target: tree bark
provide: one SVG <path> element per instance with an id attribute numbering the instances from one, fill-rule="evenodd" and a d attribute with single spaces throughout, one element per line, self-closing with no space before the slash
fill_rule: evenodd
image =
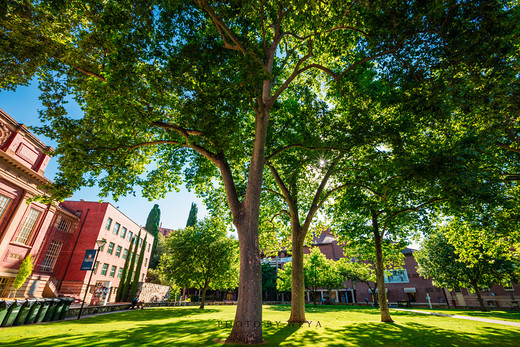
<path id="1" fill-rule="evenodd" d="M 207 286 L 205 286 L 202 291 L 201 302 L 199 308 L 200 309 L 204 309 L 205 297 L 207 289 Z"/>
<path id="2" fill-rule="evenodd" d="M 487 312 L 485 305 L 479 290 L 478 285 L 474 284 L 473 285 L 473 289 L 474 289 L 477 296 L 477 297 L 481 311 L 486 312 Z"/>
<path id="3" fill-rule="evenodd" d="M 381 322 L 393 322 L 393 321 L 390 315 L 387 300 L 386 289 L 384 277 L 384 270 L 382 248 L 382 236 L 379 232 L 379 228 L 377 219 L 374 215 L 372 219 L 374 231 L 374 237 L 376 256 L 376 273 L 378 292 L 378 299 L 380 308 L 381 318 Z"/>
<path id="4" fill-rule="evenodd" d="M 289 323 L 302 323 L 306 322 L 305 315 L 305 286 L 304 281 L 303 258 L 303 248 L 304 238 L 306 233 L 293 229 L 292 234 L 292 261 L 291 284 L 292 291 L 291 304 L 291 314 L 289 319 Z"/>
<path id="5" fill-rule="evenodd" d="M 238 233 L 240 257 L 240 267 L 238 297 L 237 308 L 234 322 L 231 332 L 226 341 L 227 343 L 246 344 L 258 344 L 263 342 L 262 333 L 262 309 L 261 264 L 258 231 L 259 220 L 260 198 L 265 158 L 265 144 L 270 111 L 261 100 L 257 100 L 259 106 L 255 113 L 255 139 L 248 177 L 246 194 L 242 203 L 239 202 L 229 168 L 222 170 L 226 189 L 226 194 L 233 217 L 233 221 Z"/>

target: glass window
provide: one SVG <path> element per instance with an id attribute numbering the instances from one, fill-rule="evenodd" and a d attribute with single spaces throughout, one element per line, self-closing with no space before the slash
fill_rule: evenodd
<path id="1" fill-rule="evenodd" d="M 125 259 L 126 259 L 128 253 L 128 249 L 124 249 L 122 258 Z"/>
<path id="2" fill-rule="evenodd" d="M 112 266 L 111 269 L 109 277 L 110 275 L 110 277 L 114 277 L 117 269 L 117 266 Z"/>
<path id="3" fill-rule="evenodd" d="M 120 235 L 124 240 L 125 237 L 127 232 L 127 228 L 123 227 Z"/>
<path id="4" fill-rule="evenodd" d="M 108 218 L 106 226 L 106 230 L 109 230 L 111 226 L 112 222 L 112 219 L 110 218 Z"/>
<path id="5" fill-rule="evenodd" d="M 14 279 L 16 277 L 0 277 L 0 296 L 8 295 L 6 294 L 7 290 L 11 287 L 11 283 Z"/>
<path id="6" fill-rule="evenodd" d="M 132 239 L 133 233 L 130 231 L 128 233 L 127 241 L 130 241 L 131 243 Z"/>
<path id="7" fill-rule="evenodd" d="M 117 278 L 121 278 L 123 269 L 124 268 L 120 267 L 118 273 Z"/>
<path id="8" fill-rule="evenodd" d="M 143 239 L 141 238 L 140 237 L 138 241 L 139 243 L 139 247 L 143 246 L 142 245 L 142 243 Z"/>
<path id="9" fill-rule="evenodd" d="M 150 243 L 148 243 L 148 248 L 147 250 L 149 253 L 150 249 Z"/>
<path id="10" fill-rule="evenodd" d="M 109 265 L 110 264 L 105 264 L 107 263 L 103 264 L 102 270 L 101 273 L 102 276 L 106 276 Z"/>
<path id="11" fill-rule="evenodd" d="M 113 228 L 113 233 L 116 235 L 118 235 L 120 227 L 120 224 L 119 223 L 115 223 L 114 230 Z"/>
<path id="12" fill-rule="evenodd" d="M 145 260 L 144 265 L 147 266 L 148 259 L 146 257 Z"/>
<path id="13" fill-rule="evenodd" d="M 71 221 L 67 220 L 62 218 L 59 223 L 57 227 L 57 230 L 65 232 L 68 232 L 71 225 L 72 224 Z"/>
<path id="14" fill-rule="evenodd" d="M 62 246 L 62 244 L 63 243 L 52 240 L 47 250 L 47 252 L 42 262 L 42 264 L 40 270 L 45 272 L 49 272 L 53 270 L 55 264 Z"/>
<path id="15" fill-rule="evenodd" d="M 120 257 L 122 249 L 122 248 L 121 246 L 117 246 L 115 256 Z"/>
<path id="16" fill-rule="evenodd" d="M 93 272 L 95 275 L 97 272 L 97 270 L 99 265 L 99 261 L 96 261 L 94 265 Z"/>
<path id="17" fill-rule="evenodd" d="M 35 209 L 31 208 L 28 214 L 23 223 L 21 228 L 14 241 L 20 243 L 24 244 L 28 244 L 31 235 L 35 228 L 37 222 L 41 214 L 41 212 Z"/>
<path id="18" fill-rule="evenodd" d="M 8 197 L 1 194 L 0 195 L 0 220 L 7 209 L 12 199 Z"/>
<path id="19" fill-rule="evenodd" d="M 113 252 L 115 245 L 113 242 L 110 242 L 109 245 L 107 252 L 109 254 L 113 254 Z"/>
<path id="20" fill-rule="evenodd" d="M 388 276 L 386 273 L 385 276 L 385 283 L 407 283 L 409 282 L 407 274 L 406 269 L 399 269 L 395 270 L 390 270 Z"/>

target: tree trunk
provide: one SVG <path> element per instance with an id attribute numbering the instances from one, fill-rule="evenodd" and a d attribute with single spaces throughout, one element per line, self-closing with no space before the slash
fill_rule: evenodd
<path id="1" fill-rule="evenodd" d="M 205 286 L 202 290 L 201 302 L 199 308 L 200 309 L 204 309 L 205 297 L 207 289 L 207 286 Z"/>
<path id="2" fill-rule="evenodd" d="M 230 334 L 226 341 L 227 343 L 250 344 L 257 344 L 263 342 L 262 335 L 262 302 L 261 279 L 261 268 L 260 251 L 258 239 L 258 220 L 256 220 L 256 225 L 250 224 L 245 226 L 241 225 L 238 229 L 239 234 L 240 266 L 238 297 L 237 308 L 233 326 Z M 256 232 L 243 232 L 246 227 L 252 228 L 256 227 Z"/>
<path id="3" fill-rule="evenodd" d="M 376 273 L 378 292 L 378 299 L 380 308 L 381 318 L 381 322 L 393 322 L 393 321 L 390 315 L 387 300 L 386 290 L 384 276 L 384 270 L 382 248 L 382 236 L 380 235 L 378 226 L 377 219 L 373 218 L 374 236 L 376 256 Z"/>
<path id="4" fill-rule="evenodd" d="M 299 230 L 293 230 L 292 235 L 292 261 L 291 284 L 292 288 L 291 307 L 291 314 L 289 319 L 289 323 L 302 323 L 306 322 L 305 315 L 305 289 L 303 263 L 303 252 L 304 234 Z"/>
<path id="5" fill-rule="evenodd" d="M 481 296 L 478 286 L 475 284 L 473 284 L 473 289 L 474 289 L 477 296 L 477 297 L 481 311 L 486 312 L 487 312 L 487 310 L 485 306 L 484 302 Z"/>

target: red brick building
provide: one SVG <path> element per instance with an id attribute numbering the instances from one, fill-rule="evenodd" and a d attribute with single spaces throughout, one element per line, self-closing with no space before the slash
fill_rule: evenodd
<path id="1" fill-rule="evenodd" d="M 93 289 L 97 281 L 103 281 L 110 284 L 107 295 L 107 302 L 113 302 L 119 284 L 126 258 L 131 255 L 130 245 L 132 239 L 138 237 L 140 231 L 139 245 L 137 253 L 139 257 L 143 246 L 145 249 L 144 258 L 139 276 L 139 280 L 144 282 L 148 267 L 154 237 L 124 214 L 109 203 L 78 201 L 64 201 L 63 206 L 78 215 L 81 219 L 70 241 L 64 248 L 58 260 L 59 265 L 55 269 L 60 295 L 73 296 L 82 301 L 91 271 L 80 271 L 86 249 L 97 249 L 96 240 L 106 240 L 106 243 L 99 254 L 93 270 L 93 275 L 86 301 L 90 303 Z"/>
<path id="2" fill-rule="evenodd" d="M 52 152 L 52 148 L 45 145 L 30 132 L 25 125 L 20 124 L 0 109 L 0 297 L 9 295 L 12 283 L 17 273 L 21 262 L 29 253 L 34 259 L 34 270 L 32 274 L 16 294 L 17 296 L 34 297 L 40 297 L 46 288 L 54 288 L 52 271 L 59 253 L 80 219 L 58 204 L 44 204 L 29 200 L 38 195 L 49 195 L 43 186 L 51 182 L 43 175 L 50 158 L 47 152 Z"/>

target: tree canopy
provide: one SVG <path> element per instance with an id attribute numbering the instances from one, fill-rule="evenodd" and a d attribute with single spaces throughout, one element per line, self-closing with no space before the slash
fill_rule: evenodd
<path id="1" fill-rule="evenodd" d="M 273 126 L 293 117 L 299 123 L 300 115 L 287 113 L 284 104 L 300 100 L 294 82 L 306 80 L 317 99 L 333 96 L 347 100 L 357 106 L 364 106 L 364 95 L 354 87 L 372 79 L 387 81 L 388 89 L 399 92 L 402 109 L 417 111 L 418 118 L 433 109 L 450 116 L 457 107 L 470 119 L 475 116 L 473 102 L 483 92 L 474 87 L 486 87 L 500 75 L 500 84 L 507 83 L 512 73 L 501 75 L 511 65 L 507 59 L 516 47 L 510 40 L 519 22 L 517 9 L 506 0 L 437 2 L 386 0 L 352 2 L 339 0 L 287 2 L 283 0 L 263 1 L 155 1 L 131 3 L 124 0 L 56 1 L 5 2 L 0 8 L 0 88 L 11 89 L 28 83 L 37 74 L 45 108 L 39 115 L 45 124 L 40 132 L 59 142 L 55 154 L 59 156 L 60 171 L 55 182 L 55 198 L 64 198 L 82 186 L 99 184 L 101 196 L 131 194 L 141 185 L 144 196 L 154 199 L 177 187 L 182 181 L 202 193 L 212 188 L 214 178 L 219 176 L 239 236 L 241 275 L 236 321 L 261 321 L 261 272 L 258 242 L 258 222 L 264 158 L 290 147 L 269 140 L 268 135 Z M 262 327 L 242 325 L 233 327 L 228 341 L 238 343 L 262 343 Z M 78 102 L 84 114 L 68 116 L 63 106 L 69 96 Z M 493 102 L 487 102 L 484 110 L 494 114 Z M 300 137 L 295 136 L 289 146 L 299 145 Z M 360 108 L 358 121 L 362 124 L 364 110 Z M 382 92 L 381 98 L 392 96 Z"/>

